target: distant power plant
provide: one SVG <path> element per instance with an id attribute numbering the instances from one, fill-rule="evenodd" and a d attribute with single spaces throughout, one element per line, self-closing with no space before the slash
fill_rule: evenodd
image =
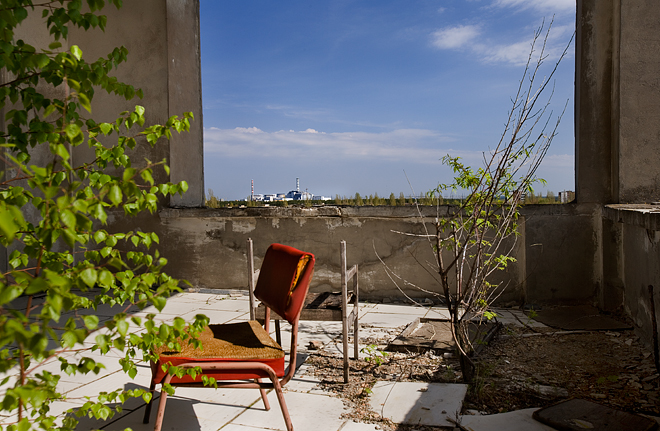
<path id="1" fill-rule="evenodd" d="M 319 195 L 314 195 L 306 191 L 300 191 L 300 185 L 299 178 L 296 178 L 296 189 L 292 190 L 285 194 L 284 193 L 272 194 L 254 194 L 254 180 L 251 180 L 251 194 L 248 200 L 255 201 L 269 202 L 280 201 L 293 201 L 316 200 L 331 200 L 331 198 Z"/>

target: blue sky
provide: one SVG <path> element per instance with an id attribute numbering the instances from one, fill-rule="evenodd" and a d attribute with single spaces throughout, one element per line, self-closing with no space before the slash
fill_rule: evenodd
<path id="1" fill-rule="evenodd" d="M 552 63 L 571 37 L 575 27 L 575 0 L 240 0 L 201 0 L 202 83 L 206 187 L 223 199 L 243 199 L 250 194 L 250 180 L 255 179 L 255 193 L 287 192 L 295 187 L 295 178 L 300 178 L 301 189 L 328 196 L 334 195 L 411 193 L 406 173 L 417 195 L 451 180 L 451 171 L 439 161 L 445 155 L 460 156 L 468 163 L 478 167 L 483 153 L 497 144 L 521 76 L 535 29 L 555 16 L 548 46 L 548 63 Z M 573 120 L 574 46 L 555 75 L 556 86 L 552 104 L 556 116 L 569 101 L 562 125 L 538 174 L 549 182 L 542 190 L 574 190 L 574 143 Z"/>

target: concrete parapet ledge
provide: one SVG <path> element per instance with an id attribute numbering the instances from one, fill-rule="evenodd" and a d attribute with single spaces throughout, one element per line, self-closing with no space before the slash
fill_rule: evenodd
<path id="1" fill-rule="evenodd" d="M 420 214 L 425 218 L 446 217 L 459 207 L 449 205 L 429 206 L 348 206 L 324 205 L 325 206 L 301 207 L 296 206 L 284 207 L 279 207 L 209 208 L 164 208 L 160 213 L 161 219 L 188 218 L 228 218 L 241 217 L 264 218 L 335 217 L 395 218 L 404 219 L 418 218 Z M 522 216 L 550 215 L 555 216 L 588 214 L 590 211 L 582 206 L 570 204 L 558 205 L 530 205 L 521 207 L 520 211 Z"/>
<path id="2" fill-rule="evenodd" d="M 275 218 L 306 217 L 365 217 L 388 218 L 417 218 L 420 213 L 425 217 L 435 217 L 438 213 L 442 216 L 449 214 L 450 209 L 455 207 L 445 206 L 420 206 L 419 210 L 414 206 L 333 206 L 314 206 L 309 208 L 301 207 L 256 207 L 234 208 L 171 208 L 163 209 L 160 213 L 160 218 L 205 218 L 252 217 Z"/>
<path id="3" fill-rule="evenodd" d="M 613 204 L 604 206 L 603 217 L 612 221 L 636 226 L 655 231 L 660 230 L 660 204 Z"/>

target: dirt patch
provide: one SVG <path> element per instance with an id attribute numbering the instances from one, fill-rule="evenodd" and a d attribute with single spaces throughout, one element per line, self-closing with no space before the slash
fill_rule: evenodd
<path id="1" fill-rule="evenodd" d="M 643 347 L 632 331 L 574 333 L 557 335 L 553 329 L 534 330 L 516 327 L 505 327 L 482 351 L 476 360 L 479 375 L 471 385 L 464 402 L 464 413 L 473 410 L 489 414 L 549 405 L 566 398 L 584 398 L 624 411 L 660 416 L 660 379 L 653 363 L 653 355 Z M 351 411 L 346 417 L 361 422 L 378 423 L 383 430 L 438 430 L 442 428 L 397 426 L 371 410 L 369 404 L 370 388 L 379 380 L 434 382 L 454 383 L 463 381 L 457 359 L 426 353 L 382 352 L 373 345 L 367 352 L 367 360 L 350 360 L 351 376 L 349 384 L 343 384 L 342 359 L 322 352 L 310 355 L 308 362 L 321 381 L 323 389 L 333 392 L 342 398 Z"/>

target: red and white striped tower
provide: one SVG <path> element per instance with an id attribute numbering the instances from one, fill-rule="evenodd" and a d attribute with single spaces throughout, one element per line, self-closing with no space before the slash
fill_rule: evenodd
<path id="1" fill-rule="evenodd" d="M 252 178 L 251 183 L 251 199 L 249 200 L 254 201 L 254 181 Z"/>

